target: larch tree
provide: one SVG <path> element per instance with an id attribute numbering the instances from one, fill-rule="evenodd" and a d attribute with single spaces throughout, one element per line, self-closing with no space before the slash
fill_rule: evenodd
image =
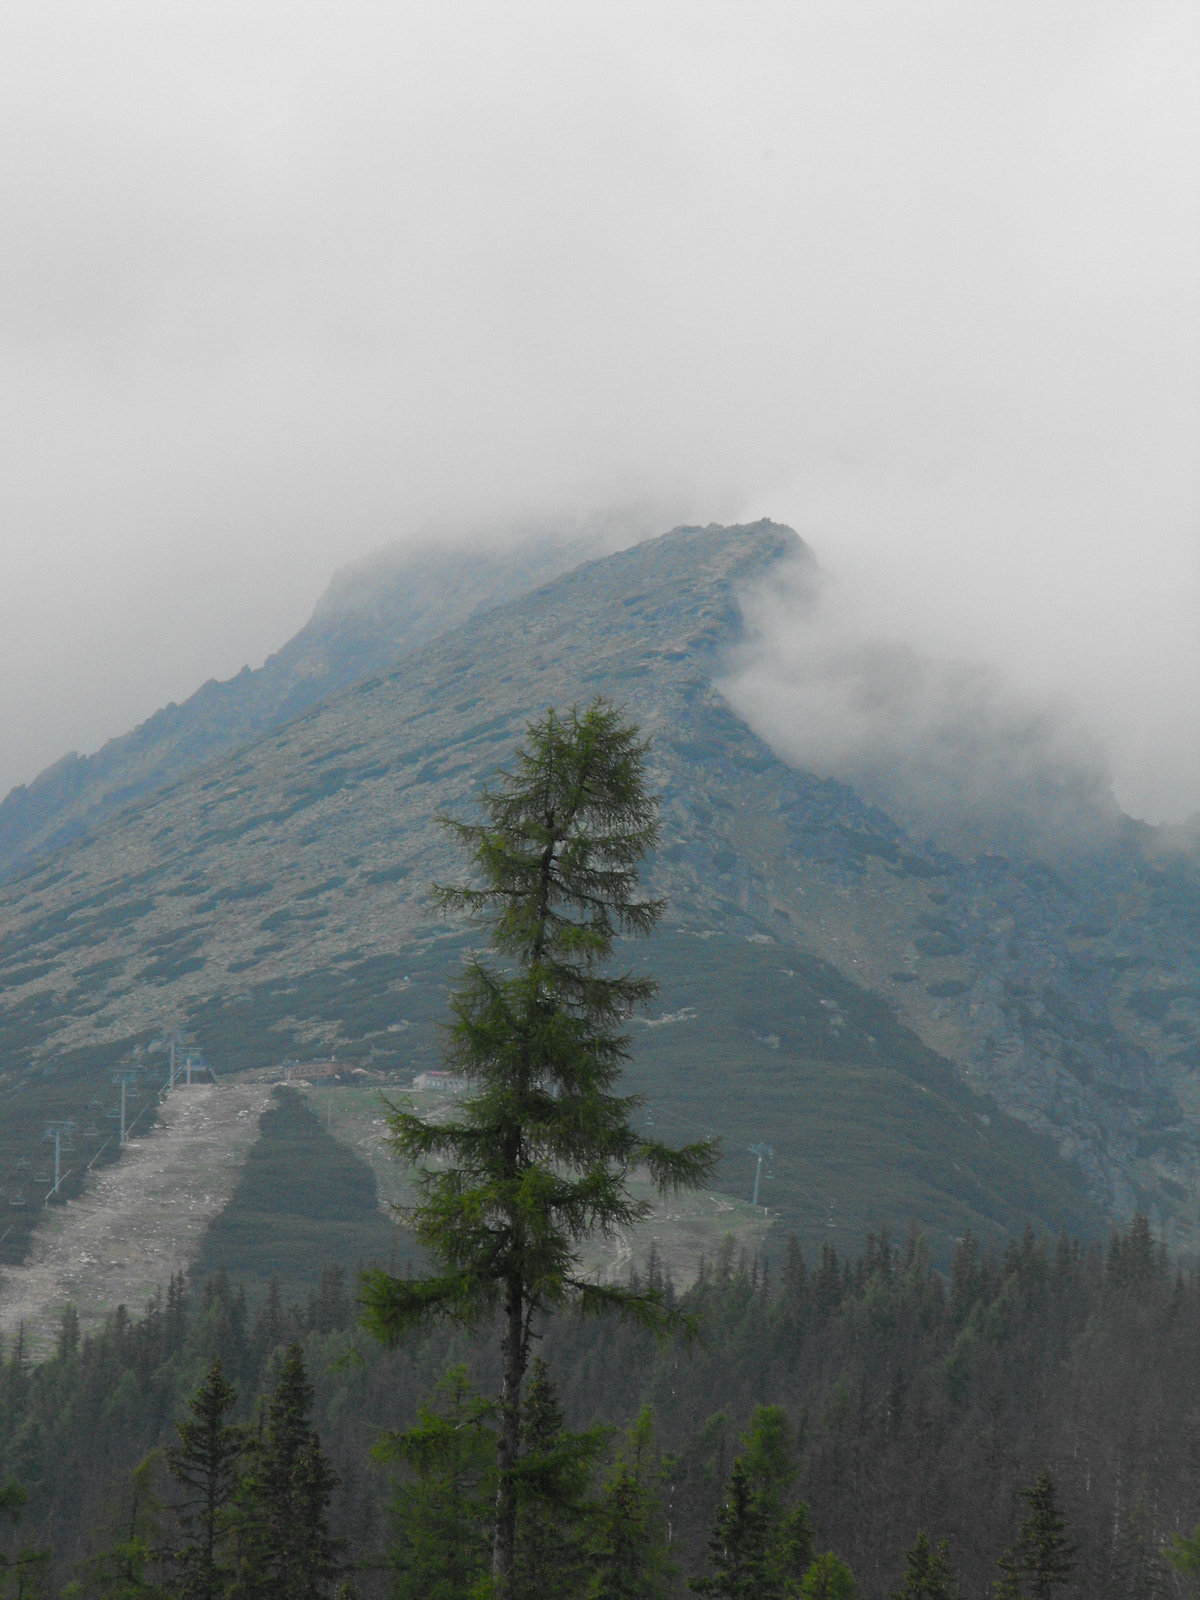
<path id="1" fill-rule="evenodd" d="M 596 1284 L 581 1272 L 580 1247 L 590 1235 L 627 1229 L 651 1209 L 632 1195 L 628 1179 L 644 1167 L 660 1192 L 703 1185 L 718 1158 L 710 1141 L 673 1150 L 636 1132 L 630 1120 L 641 1100 L 616 1091 L 629 1048 L 623 1025 L 657 990 L 652 978 L 607 970 L 618 936 L 648 936 L 661 916 L 663 904 L 638 894 L 639 866 L 658 839 L 658 803 L 645 784 L 646 746 L 611 705 L 601 699 L 561 716 L 553 710 L 529 725 L 512 767 L 482 791 L 482 822 L 443 820 L 474 863 L 473 883 L 433 889 L 442 910 L 490 918 L 494 963 L 475 956 L 453 1001 L 447 1062 L 467 1078 L 470 1091 L 447 1120 L 426 1122 L 409 1108 L 391 1111 L 392 1149 L 418 1167 L 418 1199 L 407 1215 L 417 1238 L 439 1269 L 432 1276 L 401 1278 L 378 1270 L 363 1275 L 364 1321 L 390 1345 L 430 1318 L 445 1317 L 470 1328 L 500 1316 L 502 1369 L 492 1570 L 497 1600 L 512 1598 L 518 1516 L 522 1397 L 534 1318 L 572 1306 L 584 1314 L 615 1312 L 661 1329 L 677 1318 L 657 1289 Z"/>

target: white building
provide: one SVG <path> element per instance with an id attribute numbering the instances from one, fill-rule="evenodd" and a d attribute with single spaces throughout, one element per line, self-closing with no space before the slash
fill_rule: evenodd
<path id="1" fill-rule="evenodd" d="M 414 1076 L 412 1088 L 417 1091 L 436 1090 L 454 1094 L 463 1092 L 466 1088 L 466 1080 L 462 1077 L 444 1070 L 429 1070 Z"/>

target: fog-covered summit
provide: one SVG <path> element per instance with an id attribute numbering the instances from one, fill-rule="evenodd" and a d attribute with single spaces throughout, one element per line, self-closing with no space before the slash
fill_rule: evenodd
<path id="1" fill-rule="evenodd" d="M 718 686 L 746 635 L 745 591 L 807 550 L 791 529 L 766 522 L 681 529 L 579 566 L 517 598 L 489 606 L 313 707 L 128 808 L 0 892 L 0 1055 L 14 1093 L 62 1066 L 92 1074 L 168 1025 L 186 1027 L 227 1071 L 336 1048 L 339 1059 L 397 1073 L 437 1064 L 446 995 L 468 936 L 432 917 L 426 888 L 462 871 L 437 817 L 469 814 L 482 782 L 508 761 L 531 715 L 607 694 L 650 739 L 650 780 L 663 802 L 663 832 L 649 880 L 671 909 L 652 959 L 675 971 L 671 1028 L 639 1031 L 677 1044 L 652 1088 L 656 1115 L 723 1121 L 736 1151 L 766 1137 L 785 1158 L 798 1222 L 816 1194 L 852 1196 L 827 1160 L 851 1129 L 870 1130 L 872 1172 L 887 1175 L 889 1219 L 939 1215 L 944 1237 L 1002 1225 L 1038 1170 L 1048 1184 L 1064 1159 L 1110 1217 L 1148 1209 L 1177 1242 L 1200 1242 L 1200 1032 L 1195 931 L 1200 912 L 1197 862 L 1125 823 L 1092 851 L 1054 865 L 1000 852 L 966 853 L 912 831 L 848 783 L 785 759 L 748 725 Z M 941 1060 L 937 1070 L 985 1097 L 949 1163 L 897 1143 L 897 1109 L 931 1084 L 895 1088 L 905 1051 L 887 1016 Z M 1001 1111 L 1046 1141 L 989 1176 Z M 830 1080 L 830 1135 L 811 1122 L 813 1060 L 840 1064 Z M 743 952 L 767 952 L 751 973 Z"/>

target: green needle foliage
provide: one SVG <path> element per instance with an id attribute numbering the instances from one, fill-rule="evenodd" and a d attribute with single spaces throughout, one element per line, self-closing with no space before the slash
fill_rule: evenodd
<path id="1" fill-rule="evenodd" d="M 583 1591 L 588 1561 L 585 1539 L 589 1514 L 588 1492 L 595 1465 L 607 1443 L 607 1431 L 597 1427 L 582 1433 L 569 1432 L 545 1361 L 535 1357 L 523 1397 L 517 1533 L 513 1588 L 522 1600 L 571 1600 Z"/>
<path id="2" fill-rule="evenodd" d="M 163 1600 L 169 1590 L 151 1575 L 160 1559 L 162 1503 L 152 1484 L 158 1462 L 156 1454 L 151 1454 L 136 1467 L 121 1487 L 120 1499 L 111 1509 L 105 1541 L 98 1552 L 78 1565 L 78 1576 L 64 1589 L 64 1600 Z"/>
<path id="3" fill-rule="evenodd" d="M 831 1552 L 827 1552 L 814 1561 L 805 1576 L 799 1591 L 802 1600 L 856 1600 L 857 1593 L 851 1569 Z"/>
<path id="4" fill-rule="evenodd" d="M 232 1579 L 232 1569 L 220 1559 L 228 1531 L 229 1510 L 239 1483 L 239 1466 L 248 1444 L 246 1430 L 227 1421 L 237 1401 L 237 1391 L 228 1383 L 219 1359 L 188 1404 L 189 1416 L 176 1424 L 179 1443 L 164 1452 L 168 1472 L 188 1496 L 174 1507 L 182 1527 L 192 1538 L 174 1556 L 179 1574 L 174 1588 L 184 1600 L 218 1600 L 227 1590 Z"/>
<path id="5" fill-rule="evenodd" d="M 1196 1526 L 1191 1535 L 1176 1534 L 1166 1548 L 1166 1559 L 1175 1570 L 1195 1580 L 1200 1577 L 1200 1525 Z"/>
<path id="6" fill-rule="evenodd" d="M 1016 1556 L 1011 1548 L 1005 1550 L 999 1559 L 997 1564 L 1000 1571 L 1000 1577 L 995 1581 L 993 1589 L 993 1600 L 1022 1600 L 1022 1591 L 1020 1583 L 1020 1567 Z"/>
<path id="7" fill-rule="evenodd" d="M 709 1555 L 714 1575 L 691 1581 L 693 1591 L 727 1600 L 786 1600 L 802 1592 L 803 1581 L 813 1562 L 814 1536 L 806 1505 L 802 1501 L 788 1510 L 784 1499 L 798 1473 L 796 1446 L 784 1411 L 779 1406 L 758 1406 L 742 1439 L 744 1449 L 734 1462 L 724 1502 L 720 1508 L 709 1539 Z"/>
<path id="8" fill-rule="evenodd" d="M 1112 1555 L 1112 1584 L 1114 1592 L 1141 1600 L 1158 1600 L 1176 1592 L 1158 1541 L 1155 1536 L 1152 1509 L 1145 1496 L 1137 1494 L 1115 1537 Z"/>
<path id="9" fill-rule="evenodd" d="M 913 1546 L 905 1552 L 906 1566 L 904 1583 L 900 1591 L 894 1593 L 891 1600 L 963 1600 L 950 1562 L 948 1541 L 942 1540 L 934 1547 L 925 1531 L 919 1531 Z"/>
<path id="10" fill-rule="evenodd" d="M 490 1567 L 490 1532 L 495 1489 L 495 1434 L 491 1425 L 495 1405 L 474 1394 L 463 1366 L 450 1369 L 439 1383 L 433 1405 L 420 1404 L 417 1424 L 405 1431 L 385 1435 L 373 1452 L 376 1459 L 402 1466 L 408 1479 L 398 1487 L 390 1508 L 396 1536 L 391 1553 L 393 1600 L 462 1600 L 487 1574 Z"/>
<path id="11" fill-rule="evenodd" d="M 15 1551 L 0 1550 L 0 1596 L 5 1600 L 38 1600 L 47 1590 L 51 1556 L 51 1550 L 30 1545 L 23 1545 Z M 0 1486 L 0 1523 L 7 1522 L 14 1529 L 20 1521 L 28 1500 L 27 1492 L 18 1480 L 12 1478 Z"/>
<path id="12" fill-rule="evenodd" d="M 250 1471 L 239 1482 L 235 1512 L 237 1560 L 233 1593 L 239 1600 L 325 1600 L 339 1571 L 342 1542 L 331 1537 L 327 1517 L 328 1504 L 339 1481 L 322 1450 L 320 1440 L 310 1421 L 313 1393 L 298 1344 L 290 1347 L 260 1435 L 253 1443 Z"/>
<path id="13" fill-rule="evenodd" d="M 655 1445 L 652 1414 L 648 1406 L 642 1410 L 604 1484 L 595 1511 L 595 1525 L 590 1553 L 591 1582 L 586 1592 L 589 1600 L 661 1600 L 677 1570 L 671 1561 L 665 1519 L 655 1485 L 661 1482 L 667 1465 Z"/>
<path id="14" fill-rule="evenodd" d="M 1051 1600 L 1053 1590 L 1068 1583 L 1075 1569 L 1078 1546 L 1066 1538 L 1066 1523 L 1058 1505 L 1057 1490 L 1048 1467 L 1043 1467 L 1031 1487 L 1021 1492 L 1030 1513 L 1021 1524 L 1016 1545 L 1004 1552 L 998 1563 L 1001 1574 L 994 1587 L 995 1600 L 1019 1600 L 1027 1593 L 1034 1600 Z"/>
<path id="15" fill-rule="evenodd" d="M 416 1236 L 442 1270 L 428 1278 L 398 1278 L 381 1271 L 365 1274 L 362 1295 L 368 1327 L 391 1344 L 431 1317 L 443 1316 L 471 1328 L 501 1313 L 502 1363 L 493 1575 L 499 1600 L 511 1600 L 517 1524 L 522 1394 L 533 1318 L 571 1305 L 584 1313 L 616 1312 L 662 1331 L 680 1320 L 656 1289 L 596 1285 L 579 1272 L 579 1247 L 591 1235 L 625 1229 L 649 1213 L 628 1191 L 629 1174 L 644 1166 L 661 1192 L 704 1184 L 718 1156 L 710 1141 L 676 1150 L 640 1136 L 630 1124 L 639 1099 L 614 1092 L 630 1049 L 622 1025 L 656 992 L 653 980 L 604 971 L 618 936 L 647 936 L 661 916 L 663 905 L 638 894 L 638 867 L 658 839 L 658 803 L 644 785 L 645 745 L 608 702 L 532 722 L 512 767 L 481 795 L 483 823 L 442 820 L 471 856 L 476 882 L 433 890 L 443 910 L 490 917 L 492 946 L 502 965 L 473 959 L 453 999 L 448 1061 L 468 1078 L 471 1092 L 450 1120 L 430 1124 L 404 1108 L 391 1112 L 392 1148 L 419 1168 L 419 1199 L 409 1215 Z"/>
<path id="16" fill-rule="evenodd" d="M 767 1590 L 769 1563 L 769 1518 L 760 1498 L 756 1493 L 743 1459 L 739 1457 L 734 1462 L 724 1500 L 719 1510 L 709 1537 L 709 1557 L 714 1575 L 691 1580 L 689 1587 L 698 1594 L 710 1596 L 715 1600 L 758 1600 Z"/>

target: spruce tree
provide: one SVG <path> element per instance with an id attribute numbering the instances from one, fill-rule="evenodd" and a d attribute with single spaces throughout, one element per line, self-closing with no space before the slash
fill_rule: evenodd
<path id="1" fill-rule="evenodd" d="M 240 1481 L 234 1514 L 237 1554 L 233 1592 L 238 1600 L 324 1600 L 339 1570 L 342 1541 L 331 1538 L 326 1510 L 338 1479 L 323 1452 L 310 1418 L 313 1390 L 307 1378 L 300 1346 L 291 1344 L 284 1361 L 280 1379 L 256 1439 L 252 1440 L 250 1468 Z"/>
<path id="2" fill-rule="evenodd" d="M 1032 1486 L 1021 1493 L 1029 1508 L 1029 1514 L 1022 1524 L 1018 1538 L 1017 1551 L 1021 1571 L 1027 1578 L 1032 1600 L 1050 1600 L 1053 1589 L 1067 1583 L 1075 1568 L 1075 1557 L 1078 1547 L 1066 1538 L 1066 1521 L 1058 1508 L 1056 1487 L 1048 1467 L 1043 1467 Z"/>
<path id="3" fill-rule="evenodd" d="M 588 1600 L 659 1600 L 676 1569 L 671 1561 L 662 1508 L 654 1486 L 663 1476 L 663 1462 L 654 1444 L 652 1413 L 648 1407 L 641 1412 L 605 1482 L 595 1512 L 595 1529 L 589 1556 L 591 1583 L 587 1590 Z"/>
<path id="4" fill-rule="evenodd" d="M 791 1430 L 782 1406 L 756 1406 L 742 1440 L 743 1446 L 742 1461 L 769 1521 L 774 1526 L 782 1515 L 783 1499 L 797 1476 L 798 1469 Z"/>
<path id="5" fill-rule="evenodd" d="M 272 1275 L 267 1294 L 256 1318 L 251 1332 L 250 1347 L 251 1360 L 255 1371 L 260 1370 L 272 1351 L 284 1341 L 287 1321 L 277 1276 Z"/>
<path id="6" fill-rule="evenodd" d="M 1190 1535 L 1176 1534 L 1166 1548 L 1165 1554 L 1168 1562 L 1175 1570 L 1194 1579 L 1200 1578 L 1200 1524 L 1198 1524 Z"/>
<path id="7" fill-rule="evenodd" d="M 1000 1575 L 994 1586 L 994 1600 L 1021 1600 L 1028 1593 L 1032 1600 L 1049 1600 L 1053 1590 L 1067 1583 L 1075 1568 L 1075 1557 L 1078 1547 L 1066 1538 L 1066 1521 L 1058 1508 L 1056 1488 L 1049 1468 L 1043 1467 L 1031 1487 L 1020 1492 L 1029 1508 L 1029 1514 L 1022 1522 L 1015 1545 L 1006 1549 L 998 1560 Z"/>
<path id="8" fill-rule="evenodd" d="M 177 1591 L 191 1600 L 216 1600 L 227 1591 L 232 1577 L 231 1569 L 219 1559 L 228 1533 L 228 1513 L 238 1485 L 240 1463 L 247 1447 L 246 1430 L 227 1421 L 237 1401 L 237 1393 L 229 1384 L 218 1359 L 188 1405 L 190 1417 L 175 1424 L 179 1442 L 164 1452 L 168 1472 L 189 1496 L 174 1508 L 182 1526 L 193 1537 L 173 1557 L 179 1568 Z"/>
<path id="9" fill-rule="evenodd" d="M 496 1438 L 492 1423 L 495 1406 L 473 1393 L 464 1366 L 451 1369 L 439 1383 L 433 1402 L 419 1405 L 417 1424 L 403 1432 L 388 1434 L 375 1448 L 376 1459 L 401 1465 L 409 1476 L 396 1490 L 390 1509 L 396 1534 L 389 1559 L 393 1571 L 392 1600 L 457 1600 L 468 1593 L 490 1570 L 491 1520 L 494 1497 Z"/>
<path id="10" fill-rule="evenodd" d="M 743 1451 L 735 1461 L 727 1492 L 708 1541 L 714 1576 L 693 1581 L 691 1587 L 698 1592 L 726 1598 L 753 1593 L 757 1600 L 779 1600 L 797 1594 L 814 1557 L 814 1536 L 806 1505 L 802 1503 L 785 1510 L 785 1497 L 798 1473 L 794 1439 L 784 1411 L 779 1406 L 758 1406 L 742 1439 Z"/>
<path id="11" fill-rule="evenodd" d="M 803 1579 L 810 1567 L 814 1558 L 815 1537 L 807 1506 L 804 1502 L 800 1502 L 785 1513 L 772 1543 L 770 1560 L 773 1578 L 781 1595 L 790 1600 L 800 1593 Z"/>
<path id="12" fill-rule="evenodd" d="M 1107 1594 L 1119 1600 L 1159 1600 L 1170 1592 L 1172 1587 L 1160 1545 L 1154 1536 L 1152 1515 L 1144 1496 L 1139 1494 L 1134 1499 L 1118 1530 L 1114 1543 Z"/>
<path id="13" fill-rule="evenodd" d="M 1020 1581 L 1020 1563 L 1016 1551 L 1011 1547 L 1007 1547 L 997 1562 L 1000 1573 L 993 1586 L 993 1600 L 1022 1600 L 1022 1591 Z"/>
<path id="14" fill-rule="evenodd" d="M 893 1594 L 892 1600 L 962 1600 L 950 1561 L 948 1541 L 942 1540 L 934 1547 L 924 1530 L 918 1532 L 915 1542 L 905 1553 L 906 1567 L 904 1583 L 901 1589 Z"/>
<path id="15" fill-rule="evenodd" d="M 378 1270 L 364 1275 L 362 1296 L 367 1324 L 389 1344 L 433 1316 L 473 1327 L 500 1314 L 502 1371 L 493 1567 L 497 1600 L 511 1600 L 518 1515 L 522 1398 L 533 1318 L 571 1305 L 585 1313 L 615 1311 L 661 1329 L 677 1319 L 658 1290 L 596 1285 L 580 1272 L 579 1246 L 590 1234 L 629 1227 L 651 1209 L 631 1196 L 630 1172 L 644 1166 L 660 1192 L 704 1183 L 717 1158 L 709 1141 L 674 1151 L 635 1132 L 630 1119 L 640 1100 L 614 1092 L 630 1049 L 621 1025 L 656 992 L 653 979 L 604 971 L 618 936 L 648 936 L 661 915 L 663 904 L 638 896 L 638 866 L 658 839 L 657 800 L 645 789 L 645 745 L 609 704 L 601 700 L 561 717 L 553 711 L 530 725 L 513 767 L 482 792 L 483 823 L 442 820 L 471 856 L 475 884 L 433 889 L 443 910 L 491 917 L 496 966 L 474 957 L 453 1000 L 448 1062 L 468 1079 L 470 1091 L 446 1121 L 427 1122 L 410 1110 L 394 1109 L 391 1119 L 393 1150 L 418 1166 L 419 1199 L 408 1215 L 418 1240 L 441 1269 L 437 1276 L 400 1278 Z"/>
<path id="16" fill-rule="evenodd" d="M 795 1439 L 782 1407 L 772 1405 L 756 1407 L 743 1440 L 743 1464 L 767 1522 L 767 1596 L 793 1594 L 814 1558 L 814 1537 L 807 1506 L 802 1502 L 785 1511 L 785 1498 L 799 1471 Z"/>
<path id="17" fill-rule="evenodd" d="M 517 1537 L 514 1570 L 514 1593 L 522 1600 L 568 1600 L 581 1592 L 586 1572 L 585 1534 L 589 1508 L 586 1498 L 596 1460 L 606 1443 L 604 1430 L 597 1428 L 581 1434 L 569 1432 L 545 1361 L 534 1357 L 523 1399 Z"/>
<path id="18" fill-rule="evenodd" d="M 47 1589 L 51 1558 L 51 1549 L 24 1544 L 13 1551 L 0 1550 L 0 1596 L 5 1600 L 37 1600 Z M 0 1521 L 7 1522 L 14 1530 L 20 1522 L 28 1499 L 27 1491 L 17 1479 L 11 1478 L 0 1487 Z"/>
<path id="19" fill-rule="evenodd" d="M 747 1472 L 743 1459 L 739 1457 L 734 1462 L 724 1501 L 719 1509 L 708 1541 L 709 1559 L 714 1575 L 691 1580 L 689 1586 L 695 1593 L 711 1596 L 716 1600 L 762 1600 L 769 1592 L 769 1518 Z"/>

